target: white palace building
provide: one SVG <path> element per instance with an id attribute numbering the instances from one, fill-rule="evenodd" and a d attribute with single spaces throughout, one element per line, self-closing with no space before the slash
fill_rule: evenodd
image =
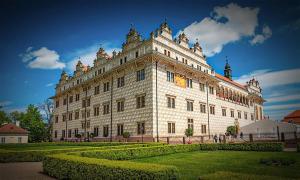
<path id="1" fill-rule="evenodd" d="M 58 141 L 62 139 L 71 140 L 80 134 L 84 137 L 88 137 L 92 134 L 95 140 L 121 140 L 123 132 L 129 132 L 131 141 L 138 140 L 142 135 L 145 141 L 157 140 L 161 137 L 183 137 L 187 128 L 192 128 L 195 136 L 205 136 L 225 133 L 228 126 L 235 125 L 241 127 L 263 119 L 263 99 L 258 81 L 253 79 L 243 85 L 233 81 L 231 69 L 227 61 L 224 72 L 224 76 L 216 73 L 207 61 L 198 42 L 191 47 L 187 38 L 183 32 L 176 39 L 172 39 L 172 31 L 165 21 L 158 29 L 150 33 L 149 39 L 142 40 L 138 32 L 132 27 L 128 33 L 121 52 L 113 52 L 111 58 L 102 47 L 97 53 L 93 67 L 85 66 L 79 60 L 72 77 L 62 71 L 60 80 L 56 87 L 56 94 L 52 97 L 55 105 L 53 120 L 53 129 L 52 134 L 53 140 Z"/>

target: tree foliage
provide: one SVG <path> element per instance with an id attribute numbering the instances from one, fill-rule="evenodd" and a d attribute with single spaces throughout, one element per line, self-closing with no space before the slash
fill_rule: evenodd
<path id="1" fill-rule="evenodd" d="M 26 111 L 23 115 L 20 122 L 21 127 L 27 129 L 29 132 L 29 142 L 36 142 L 47 141 L 49 137 L 49 131 L 46 125 L 43 121 L 42 116 L 39 111 L 38 108 L 31 104 L 27 107 L 27 109 Z"/>
<path id="2" fill-rule="evenodd" d="M 227 131 L 226 131 L 229 135 L 234 136 L 236 135 L 236 126 L 228 126 L 227 129 Z"/>

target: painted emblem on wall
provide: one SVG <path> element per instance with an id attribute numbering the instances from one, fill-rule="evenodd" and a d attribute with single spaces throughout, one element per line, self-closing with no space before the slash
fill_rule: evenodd
<path id="1" fill-rule="evenodd" d="M 179 74 L 175 74 L 175 84 L 180 87 L 185 88 L 186 88 L 186 80 L 185 76 Z"/>

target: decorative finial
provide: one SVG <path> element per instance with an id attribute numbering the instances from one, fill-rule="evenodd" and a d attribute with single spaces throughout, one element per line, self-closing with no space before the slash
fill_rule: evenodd
<path id="1" fill-rule="evenodd" d="M 198 43 L 198 38 L 196 38 L 196 42 Z"/>
<path id="2" fill-rule="evenodd" d="M 167 18 L 165 16 L 165 24 L 167 24 Z"/>

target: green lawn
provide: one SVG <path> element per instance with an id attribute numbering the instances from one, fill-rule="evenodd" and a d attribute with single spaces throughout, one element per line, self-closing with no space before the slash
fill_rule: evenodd
<path id="1" fill-rule="evenodd" d="M 199 179 L 200 176 L 203 179 L 265 179 L 300 179 L 300 154 L 292 152 L 258 152 L 224 151 L 212 151 L 208 152 L 199 152 L 179 153 L 170 155 L 147 158 L 136 159 L 131 161 L 140 162 L 145 162 L 172 165 L 177 167 L 181 175 L 181 179 Z M 271 166 L 260 164 L 260 158 L 271 158 L 275 158 L 292 159 L 297 160 L 295 164 L 288 166 Z"/>

